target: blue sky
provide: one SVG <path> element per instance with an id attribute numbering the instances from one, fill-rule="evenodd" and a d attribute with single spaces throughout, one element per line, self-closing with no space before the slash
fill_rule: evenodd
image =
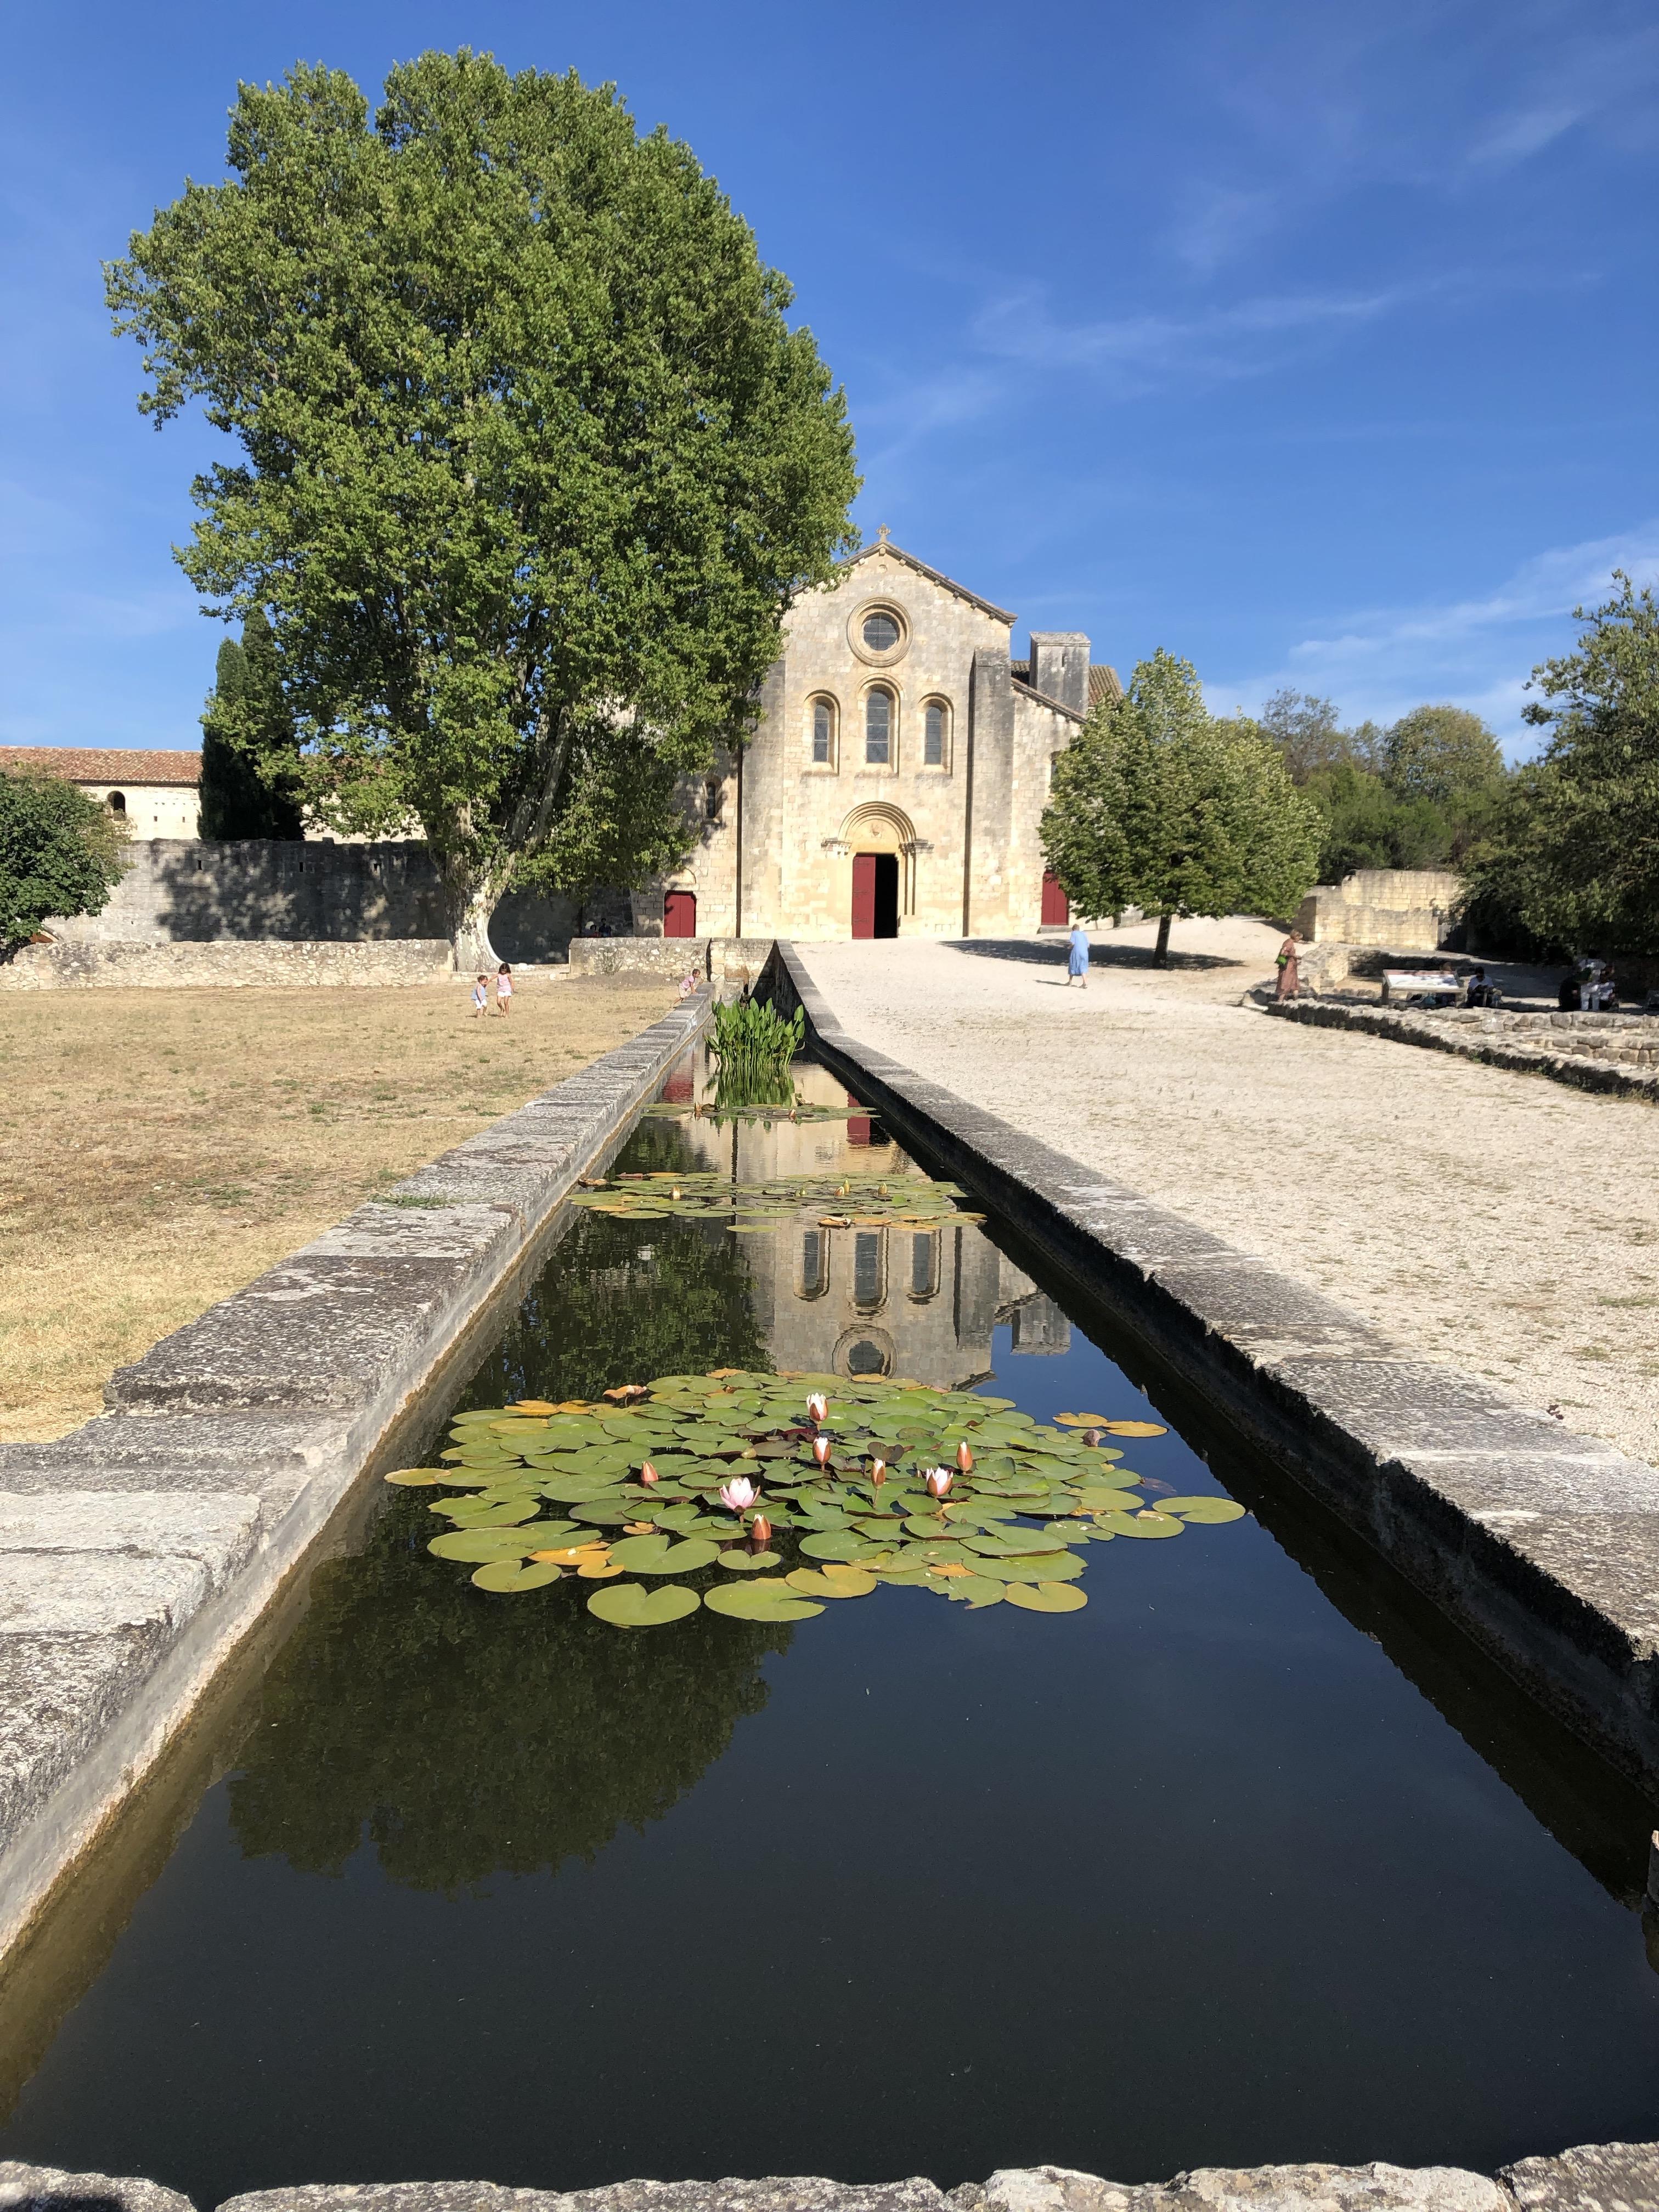
<path id="1" fill-rule="evenodd" d="M 1429 4 L 983 4 L 791 5 L 425 0 L 264 7 L 61 2 L 12 19 L 0 105 L 4 317 L 0 317 L 0 743 L 191 744 L 218 639 L 169 555 L 191 526 L 188 482 L 216 442 L 198 422 L 155 432 L 137 416 L 137 349 L 109 336 L 98 267 L 185 179 L 222 174 L 225 112 L 238 78 L 270 79 L 301 57 L 343 67 L 373 89 L 391 62 L 435 44 L 617 82 L 637 118 L 687 139 L 753 225 L 848 394 L 866 481 L 858 518 L 1042 628 L 1082 628 L 1122 671 L 1160 644 L 1194 659 L 1218 709 L 1254 706 L 1281 683 L 1332 696 L 1351 720 L 1448 697 L 1486 713 L 1515 752 L 1531 749 L 1518 714 L 1529 666 L 1571 641 L 1574 601 L 1600 597 L 1614 563 L 1659 576 L 1659 325 L 1654 288 L 1659 21 L 1648 4 L 1431 0 Z"/>

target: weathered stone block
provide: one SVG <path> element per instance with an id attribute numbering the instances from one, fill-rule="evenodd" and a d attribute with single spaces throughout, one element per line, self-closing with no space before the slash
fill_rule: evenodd
<path id="1" fill-rule="evenodd" d="M 0 2160 L 0 2212 L 193 2212 L 189 2198 L 143 2179 L 112 2177 L 96 2172 L 78 2173 L 51 2167 Z"/>
<path id="2" fill-rule="evenodd" d="M 1659 2143 L 1615 2143 L 1569 2148 L 1555 2157 L 1528 2157 L 1500 2170 L 1498 2179 L 1510 2192 L 1520 2212 L 1659 2212 Z"/>

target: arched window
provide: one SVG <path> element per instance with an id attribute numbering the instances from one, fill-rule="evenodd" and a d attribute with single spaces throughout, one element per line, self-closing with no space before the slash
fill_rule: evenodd
<path id="1" fill-rule="evenodd" d="M 828 1285 L 829 1237 L 823 1229 L 811 1229 L 802 1233 L 798 1294 L 802 1299 L 812 1299 L 823 1295 Z"/>
<path id="2" fill-rule="evenodd" d="M 811 702 L 811 762 L 815 765 L 834 765 L 835 708 L 828 699 L 819 698 Z"/>
<path id="3" fill-rule="evenodd" d="M 939 1285 L 939 1234 L 936 1231 L 914 1233 L 911 1241 L 911 1279 L 909 1295 L 914 1301 L 922 1302 L 931 1298 L 936 1294 Z"/>
<path id="4" fill-rule="evenodd" d="M 945 767 L 946 759 L 948 722 L 948 709 L 941 701 L 931 701 L 926 706 L 924 717 L 923 764 L 929 767 Z"/>
<path id="5" fill-rule="evenodd" d="M 118 816 L 125 815 L 126 811 L 126 803 L 125 795 L 120 790 L 113 790 L 108 793 L 106 802 L 112 812 Z"/>
<path id="6" fill-rule="evenodd" d="M 884 1232 L 878 1231 L 857 1231 L 854 1240 L 854 1304 L 870 1310 L 882 1305 L 886 1296 Z"/>
<path id="7" fill-rule="evenodd" d="M 894 717 L 894 702 L 891 693 L 878 686 L 867 695 L 866 710 L 866 761 L 870 765 L 890 766 L 892 758 L 892 727 Z"/>

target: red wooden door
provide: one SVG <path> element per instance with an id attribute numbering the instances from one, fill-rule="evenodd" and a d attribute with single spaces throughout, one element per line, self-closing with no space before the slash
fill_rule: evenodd
<path id="1" fill-rule="evenodd" d="M 1045 872 L 1042 882 L 1041 919 L 1042 926 L 1065 926 L 1069 921 L 1069 904 L 1062 888 L 1053 873 Z"/>
<path id="2" fill-rule="evenodd" d="M 665 896 L 664 933 L 666 938 L 690 939 L 696 936 L 696 901 L 695 892 L 671 890 Z"/>
<path id="3" fill-rule="evenodd" d="M 875 936 L 877 856 L 874 853 L 860 853 L 853 855 L 853 876 L 851 933 L 854 939 L 868 939 Z"/>

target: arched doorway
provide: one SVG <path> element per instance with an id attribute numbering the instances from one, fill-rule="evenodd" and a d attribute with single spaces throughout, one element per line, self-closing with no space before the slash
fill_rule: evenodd
<path id="1" fill-rule="evenodd" d="M 692 890 L 671 889 L 665 892 L 664 910 L 664 933 L 666 938 L 693 939 L 697 933 L 696 893 Z"/>
<path id="2" fill-rule="evenodd" d="M 898 933 L 899 872 L 897 854 L 860 851 L 854 855 L 851 929 L 854 939 L 896 938 Z"/>
<path id="3" fill-rule="evenodd" d="M 915 913 L 916 840 L 913 824 L 898 809 L 884 804 L 870 804 L 854 809 L 845 820 L 838 842 L 851 857 L 849 932 L 854 939 L 896 938 L 902 915 Z"/>

